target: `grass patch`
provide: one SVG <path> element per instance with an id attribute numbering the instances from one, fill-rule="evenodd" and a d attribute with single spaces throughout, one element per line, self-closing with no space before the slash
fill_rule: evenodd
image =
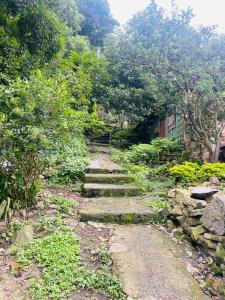
<path id="1" fill-rule="evenodd" d="M 45 202 L 48 204 L 53 204 L 58 206 L 60 210 L 60 212 L 64 213 L 68 213 L 70 209 L 73 209 L 77 207 L 78 205 L 78 203 L 73 199 L 69 199 L 61 196 L 55 195 L 51 195 L 45 199 Z"/>
<path id="2" fill-rule="evenodd" d="M 41 270 L 41 277 L 39 278 L 32 279 L 30 283 L 30 290 L 33 300 L 46 299 L 59 300 L 66 298 L 74 292 L 84 288 L 92 289 L 94 291 L 99 292 L 107 296 L 107 299 L 126 299 L 126 295 L 122 292 L 121 283 L 116 276 L 112 274 L 108 264 L 109 258 L 106 252 L 102 250 L 99 258 L 102 263 L 100 267 L 93 272 L 89 270 L 87 266 L 83 261 L 81 256 L 80 243 L 78 236 L 74 234 L 70 228 L 66 226 L 58 226 L 53 234 L 36 240 L 25 246 L 15 247 L 11 254 L 15 256 L 18 263 L 27 266 L 34 262 L 36 263 Z"/>
<path id="3" fill-rule="evenodd" d="M 152 208 L 154 211 L 160 213 L 164 211 L 167 207 L 168 206 L 168 202 L 166 200 L 162 200 L 160 199 L 158 200 L 148 200 L 144 202 L 145 206 Z"/>

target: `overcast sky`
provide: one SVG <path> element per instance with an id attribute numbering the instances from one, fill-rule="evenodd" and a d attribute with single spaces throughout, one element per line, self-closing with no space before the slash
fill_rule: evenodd
<path id="1" fill-rule="evenodd" d="M 177 0 L 176 2 L 180 8 L 185 8 L 189 6 L 193 8 L 195 15 L 196 15 L 193 21 L 193 25 L 218 25 L 218 31 L 225 33 L 225 0 Z M 144 9 L 150 1 L 148 0 L 108 0 L 110 4 L 112 13 L 117 20 L 122 24 L 126 23 L 127 20 L 135 13 L 139 11 Z M 157 0 L 155 1 L 167 10 L 169 10 L 171 1 L 169 0 Z"/>

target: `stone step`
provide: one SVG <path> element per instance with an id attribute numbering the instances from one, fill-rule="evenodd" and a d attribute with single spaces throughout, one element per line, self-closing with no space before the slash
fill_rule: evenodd
<path id="1" fill-rule="evenodd" d="M 139 224 L 137 223 L 145 224 L 151 222 L 156 222 L 161 220 L 161 214 L 156 212 L 152 209 L 144 205 L 145 200 L 140 198 L 96 198 L 94 199 L 89 199 L 84 207 L 79 211 L 79 216 L 80 220 L 84 222 L 89 221 L 95 221 L 104 223 L 133 224 Z"/>
<path id="2" fill-rule="evenodd" d="M 88 183 L 99 183 L 110 184 L 127 183 L 132 181 L 133 177 L 129 175 L 125 174 L 86 174 L 85 177 L 85 182 Z"/>
<path id="3" fill-rule="evenodd" d="M 189 259 L 186 255 L 182 247 L 172 241 L 168 235 L 158 230 L 153 225 L 144 225 L 140 226 L 136 225 L 122 225 L 116 227 L 110 241 L 110 247 L 109 251 L 112 257 L 113 263 L 119 277 L 123 283 L 123 290 L 128 295 L 128 299 L 153 300 L 207 300 L 211 299 L 202 292 L 197 282 L 189 272 L 185 264 Z"/>
<path id="4" fill-rule="evenodd" d="M 91 183 L 87 183 L 83 185 L 82 190 L 82 195 L 89 198 L 92 197 L 123 197 L 130 196 L 130 197 L 134 196 L 141 195 L 141 194 L 143 190 L 140 188 L 135 186 L 129 185 L 123 185 L 103 184 Z"/>
<path id="5" fill-rule="evenodd" d="M 86 169 L 86 173 L 91 174 L 116 174 L 114 173 L 121 174 L 126 174 L 127 172 L 127 170 L 120 168 L 122 169 L 114 168 L 101 168 L 89 167 Z"/>
<path id="6" fill-rule="evenodd" d="M 109 147 L 109 144 L 107 143 L 100 143 L 96 142 L 92 141 L 94 142 L 90 141 L 88 144 L 88 146 L 104 147 Z"/>

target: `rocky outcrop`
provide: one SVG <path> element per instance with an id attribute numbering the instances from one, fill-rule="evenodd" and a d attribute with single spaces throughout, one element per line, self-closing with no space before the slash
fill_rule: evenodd
<path id="1" fill-rule="evenodd" d="M 202 186 L 201 187 L 191 188 L 187 190 L 179 188 L 170 192 L 170 207 L 168 209 L 168 215 L 171 220 L 175 221 L 174 224 L 179 224 L 187 235 L 204 250 L 207 255 L 211 256 L 214 260 L 213 269 L 216 273 L 221 272 L 225 277 L 225 194 L 214 188 Z M 174 198 L 171 197 L 174 193 Z"/>
<path id="2" fill-rule="evenodd" d="M 205 209 L 203 215 L 201 219 L 203 226 L 213 233 L 217 235 L 221 236 L 225 234 L 225 194 L 220 193 L 222 194 L 217 194 Z"/>

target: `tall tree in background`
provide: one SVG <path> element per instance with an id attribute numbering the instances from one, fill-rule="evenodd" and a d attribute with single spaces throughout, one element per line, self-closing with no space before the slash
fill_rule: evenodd
<path id="1" fill-rule="evenodd" d="M 174 5 L 171 16 L 166 15 L 163 11 L 153 0 L 146 9 L 133 17 L 128 24 L 125 32 L 119 32 L 108 38 L 105 48 L 105 54 L 112 63 L 109 69 L 112 75 L 111 88 L 115 88 L 119 85 L 124 87 L 128 91 L 139 87 L 143 93 L 151 81 L 150 90 L 149 107 L 156 108 L 164 102 L 165 106 L 177 107 L 184 121 L 186 133 L 199 143 L 209 154 L 209 161 L 217 160 L 221 137 L 225 124 L 225 115 L 223 107 L 225 103 L 224 94 L 225 63 L 224 50 L 225 36 L 215 34 L 213 28 L 203 28 L 195 29 L 190 24 L 193 15 L 191 10 L 179 11 Z M 132 92 L 126 99 L 131 107 L 136 107 L 140 113 L 144 102 L 139 95 L 140 105 L 135 99 Z M 114 104 L 113 93 L 109 93 L 108 101 Z M 152 109 L 152 113 L 159 111 Z"/>
<path id="2" fill-rule="evenodd" d="M 80 34 L 88 37 L 90 41 L 93 46 L 101 46 L 106 35 L 112 32 L 114 27 L 118 24 L 116 20 L 111 16 L 110 12 L 110 8 L 107 0 L 77 0 L 77 2 L 80 12 L 84 17 L 82 24 L 82 28 Z"/>

